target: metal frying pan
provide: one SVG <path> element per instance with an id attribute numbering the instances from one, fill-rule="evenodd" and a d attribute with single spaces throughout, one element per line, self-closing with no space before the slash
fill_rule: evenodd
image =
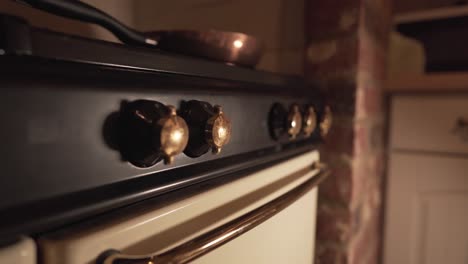
<path id="1" fill-rule="evenodd" d="M 189 30 L 157 31 L 142 33 L 128 27 L 106 13 L 80 1 L 74 0 L 16 0 L 38 9 L 57 15 L 73 19 L 97 24 L 107 29 L 111 32 L 120 40 L 124 43 L 129 45 L 153 47 L 168 51 L 200 57 L 245 67 L 253 67 L 258 63 L 263 51 L 263 43 L 254 37 L 241 33 L 212 30 L 202 31 Z"/>

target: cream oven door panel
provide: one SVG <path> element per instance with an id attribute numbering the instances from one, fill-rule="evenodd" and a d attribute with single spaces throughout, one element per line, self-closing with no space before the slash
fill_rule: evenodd
<path id="1" fill-rule="evenodd" d="M 22 238 L 17 242 L 8 246 L 0 247 L 0 264 L 5 264 L 9 263 L 14 264 L 36 264 L 36 248 L 35 244 L 33 240 L 29 238 Z"/>
<path id="2" fill-rule="evenodd" d="M 168 202 L 156 202 L 152 205 L 146 204 L 144 208 L 130 208 L 118 210 L 114 213 L 41 237 L 39 243 L 43 264 L 73 264 L 96 263 L 96 258 L 111 249 L 119 251 L 127 255 L 146 255 L 152 253 L 164 252 L 199 237 L 260 207 L 288 193 L 315 177 L 319 170 L 311 166 L 319 160 L 318 151 L 312 151 L 243 177 L 226 184 Z M 268 220 L 244 234 L 201 257 L 193 263 L 312 263 L 315 235 L 315 219 L 317 188 L 313 188 L 296 201 Z"/>
<path id="3" fill-rule="evenodd" d="M 252 263 L 261 264 L 286 263 L 304 263 L 313 264 L 314 256 L 314 241 L 315 235 L 317 188 L 314 188 L 293 204 L 262 224 L 215 250 L 195 260 L 193 263 L 202 264 L 216 264 L 220 263 L 227 264 Z"/>

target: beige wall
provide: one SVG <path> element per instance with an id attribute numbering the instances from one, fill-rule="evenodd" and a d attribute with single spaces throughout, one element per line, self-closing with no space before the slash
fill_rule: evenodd
<path id="1" fill-rule="evenodd" d="M 182 0 L 174 1 L 152 0 L 110 0 L 104 1 L 92 0 L 85 1 L 107 12 L 127 24 L 140 30 L 145 31 L 160 29 L 214 29 L 243 32 L 254 35 L 264 40 L 266 45 L 266 51 L 258 67 L 259 69 L 292 74 L 302 74 L 303 70 L 304 30 L 304 0 L 258 0 L 254 1 L 244 0 Z M 19 15 L 26 18 L 34 25 L 62 32 L 67 32 L 80 35 L 107 40 L 118 41 L 110 33 L 100 27 L 70 20 L 51 15 L 45 13 L 11 1 L 1 1 L 0 6 L 0 11 Z"/>
<path id="2" fill-rule="evenodd" d="M 96 38 L 113 41 L 118 41 L 111 33 L 101 27 L 71 20 L 48 14 L 44 12 L 36 10 L 25 5 L 17 3 L 13 1 L 0 1 L 0 12 L 21 16 L 37 27 L 47 28 L 55 31 L 72 33 L 82 36 Z M 110 1 L 90 0 L 83 1 L 104 10 L 113 16 L 114 16 L 128 25 L 133 26 L 134 22 L 134 1 L 130 0 L 114 0 Z"/>
<path id="3" fill-rule="evenodd" d="M 266 52 L 257 68 L 285 73 L 302 74 L 303 68 L 304 33 L 304 0 L 196 0 L 165 1 L 161 0 L 140 0 L 135 2 L 136 13 L 135 22 L 136 26 L 142 30 L 169 29 L 213 29 L 242 32 L 256 36 L 264 40 L 266 45 Z"/>

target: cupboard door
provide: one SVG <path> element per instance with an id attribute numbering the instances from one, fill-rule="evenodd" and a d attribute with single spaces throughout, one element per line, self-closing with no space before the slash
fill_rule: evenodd
<path id="1" fill-rule="evenodd" d="M 401 153 L 391 154 L 387 187 L 387 205 L 385 219 L 384 264 L 398 264 L 434 264 L 439 263 L 466 264 L 468 259 L 468 229 L 466 225 L 468 221 L 468 159 L 430 155 L 425 156 Z"/>
<path id="2" fill-rule="evenodd" d="M 391 147 L 394 150 L 417 150 L 421 151 L 449 153 L 468 154 L 468 96 L 464 95 L 442 96 L 396 96 L 392 98 L 390 135 Z"/>

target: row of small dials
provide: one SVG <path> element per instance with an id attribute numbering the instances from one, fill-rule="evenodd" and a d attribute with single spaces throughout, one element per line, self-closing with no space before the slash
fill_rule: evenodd
<path id="1" fill-rule="evenodd" d="M 276 103 L 273 106 L 270 112 L 269 119 L 270 134 L 274 139 L 279 140 L 283 138 L 289 138 L 289 140 L 293 140 L 300 136 L 303 138 L 308 138 L 318 129 L 322 137 L 324 137 L 328 134 L 332 121 L 332 115 L 330 107 L 326 106 L 323 110 L 323 114 L 319 117 L 313 105 L 305 105 L 301 107 L 297 104 L 290 105 L 288 111 L 282 104 Z"/>
<path id="2" fill-rule="evenodd" d="M 176 155 L 183 153 L 189 157 L 196 158 L 210 151 L 217 154 L 231 139 L 231 123 L 220 106 L 214 106 L 206 102 L 193 100 L 185 102 L 178 114 L 175 107 L 148 100 L 137 100 L 123 105 L 120 112 L 119 125 L 119 147 L 125 159 L 140 167 L 150 167 L 162 159 L 167 164 L 172 163 Z M 310 137 L 318 126 L 322 136 L 327 135 L 331 122 L 331 110 L 327 107 L 319 121 L 315 109 L 311 106 L 306 106 L 302 109 L 296 104 L 290 106 L 289 111 L 280 104 L 274 104 L 271 110 L 269 118 L 270 131 L 273 138 L 280 141 L 285 137 L 289 140 L 293 140 L 302 133 L 304 137 Z"/>
<path id="3" fill-rule="evenodd" d="M 224 145 L 228 143 L 231 137 L 231 124 L 220 106 L 213 106 L 207 102 L 192 100 L 185 103 L 178 114 L 175 107 L 154 101 L 144 100 L 138 100 L 124 104 L 120 114 L 120 148 L 124 158 L 139 167 L 150 167 L 162 159 L 167 164 L 172 163 L 175 156 L 184 152 L 187 156 L 195 158 L 207 153 L 210 149 L 215 153 L 219 153 Z"/>

